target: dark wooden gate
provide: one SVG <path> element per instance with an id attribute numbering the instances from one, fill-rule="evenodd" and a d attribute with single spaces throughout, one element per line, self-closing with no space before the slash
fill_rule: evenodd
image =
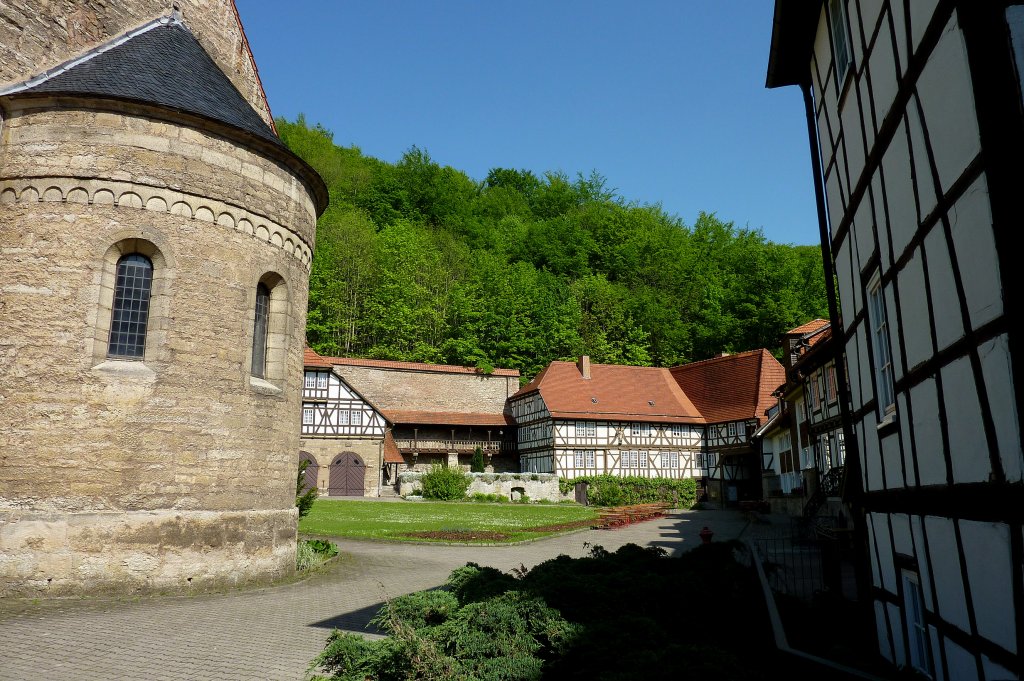
<path id="1" fill-rule="evenodd" d="M 308 492 L 311 489 L 317 488 L 318 476 L 318 465 L 314 457 L 307 452 L 300 451 L 299 456 L 300 466 L 302 461 L 309 461 L 305 470 L 303 487 L 300 493 Z"/>
<path id="2" fill-rule="evenodd" d="M 358 455 L 352 452 L 344 452 L 335 457 L 329 469 L 329 480 L 328 495 L 333 496 L 364 496 L 364 486 L 366 465 Z"/>

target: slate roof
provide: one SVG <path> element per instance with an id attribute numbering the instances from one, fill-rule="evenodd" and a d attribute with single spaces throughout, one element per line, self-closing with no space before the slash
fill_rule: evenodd
<path id="1" fill-rule="evenodd" d="M 775 401 L 771 393 L 786 380 L 784 367 L 764 348 L 710 359 L 674 367 L 670 371 L 674 379 L 709 423 L 742 420 L 756 418 L 760 424 L 765 421 L 765 412 Z"/>
<path id="2" fill-rule="evenodd" d="M 539 392 L 553 418 L 603 419 L 666 423 L 704 423 L 705 419 L 665 368 L 591 364 L 591 379 L 584 379 L 575 362 L 554 361 L 512 397 Z"/>
<path id="3" fill-rule="evenodd" d="M 280 147 L 284 145 L 207 53 L 186 26 L 179 21 L 164 19 L 147 28 L 126 34 L 53 71 L 53 75 L 45 74 L 3 91 L 31 94 L 94 96 L 157 105 L 211 119 L 257 136 Z"/>
<path id="4" fill-rule="evenodd" d="M 486 374 L 480 369 L 473 367 L 431 364 L 355 358 L 333 357 L 323 357 L 307 346 L 304 356 L 305 366 L 329 368 L 338 365 L 378 368 L 441 373 L 472 374 L 492 376 L 519 377 L 519 370 L 495 368 L 490 374 Z"/>

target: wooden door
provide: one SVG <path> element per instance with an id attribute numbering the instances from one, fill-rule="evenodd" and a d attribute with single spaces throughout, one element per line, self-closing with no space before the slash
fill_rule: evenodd
<path id="1" fill-rule="evenodd" d="M 358 455 L 353 452 L 344 452 L 336 456 L 329 469 L 329 483 L 328 492 L 329 496 L 364 496 L 365 491 L 364 486 L 366 465 Z"/>

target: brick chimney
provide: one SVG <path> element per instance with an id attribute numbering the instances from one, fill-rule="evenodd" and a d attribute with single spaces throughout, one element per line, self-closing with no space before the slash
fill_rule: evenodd
<path id="1" fill-rule="evenodd" d="M 577 366 L 584 380 L 591 380 L 591 369 L 590 358 L 586 355 L 582 355 L 577 362 Z"/>

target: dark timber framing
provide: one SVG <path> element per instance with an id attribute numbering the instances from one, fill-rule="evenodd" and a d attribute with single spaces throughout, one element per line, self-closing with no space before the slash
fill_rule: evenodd
<path id="1" fill-rule="evenodd" d="M 827 15 L 831 3 L 777 0 L 767 86 L 799 85 L 804 90 L 825 262 L 834 256 L 843 310 L 830 309 L 837 343 L 849 359 L 852 408 L 848 418 L 857 437 L 846 437 L 848 461 L 856 445 L 864 494 L 854 500 L 866 523 L 879 643 L 893 662 L 909 665 L 913 629 L 906 613 L 903 569 L 916 576 L 922 592 L 930 672 L 938 678 L 1024 678 L 1024 483 L 1022 479 L 1020 414 L 1024 413 L 1024 341 L 1011 322 L 1021 312 L 1022 274 L 1016 260 L 1024 146 L 1020 64 L 1015 64 L 1006 8 L 1021 2 L 940 0 L 933 5 L 909 0 L 841 1 L 854 62 L 842 82 L 837 82 L 831 47 L 833 23 Z M 878 273 L 889 331 L 896 413 L 880 414 L 867 286 Z"/>

